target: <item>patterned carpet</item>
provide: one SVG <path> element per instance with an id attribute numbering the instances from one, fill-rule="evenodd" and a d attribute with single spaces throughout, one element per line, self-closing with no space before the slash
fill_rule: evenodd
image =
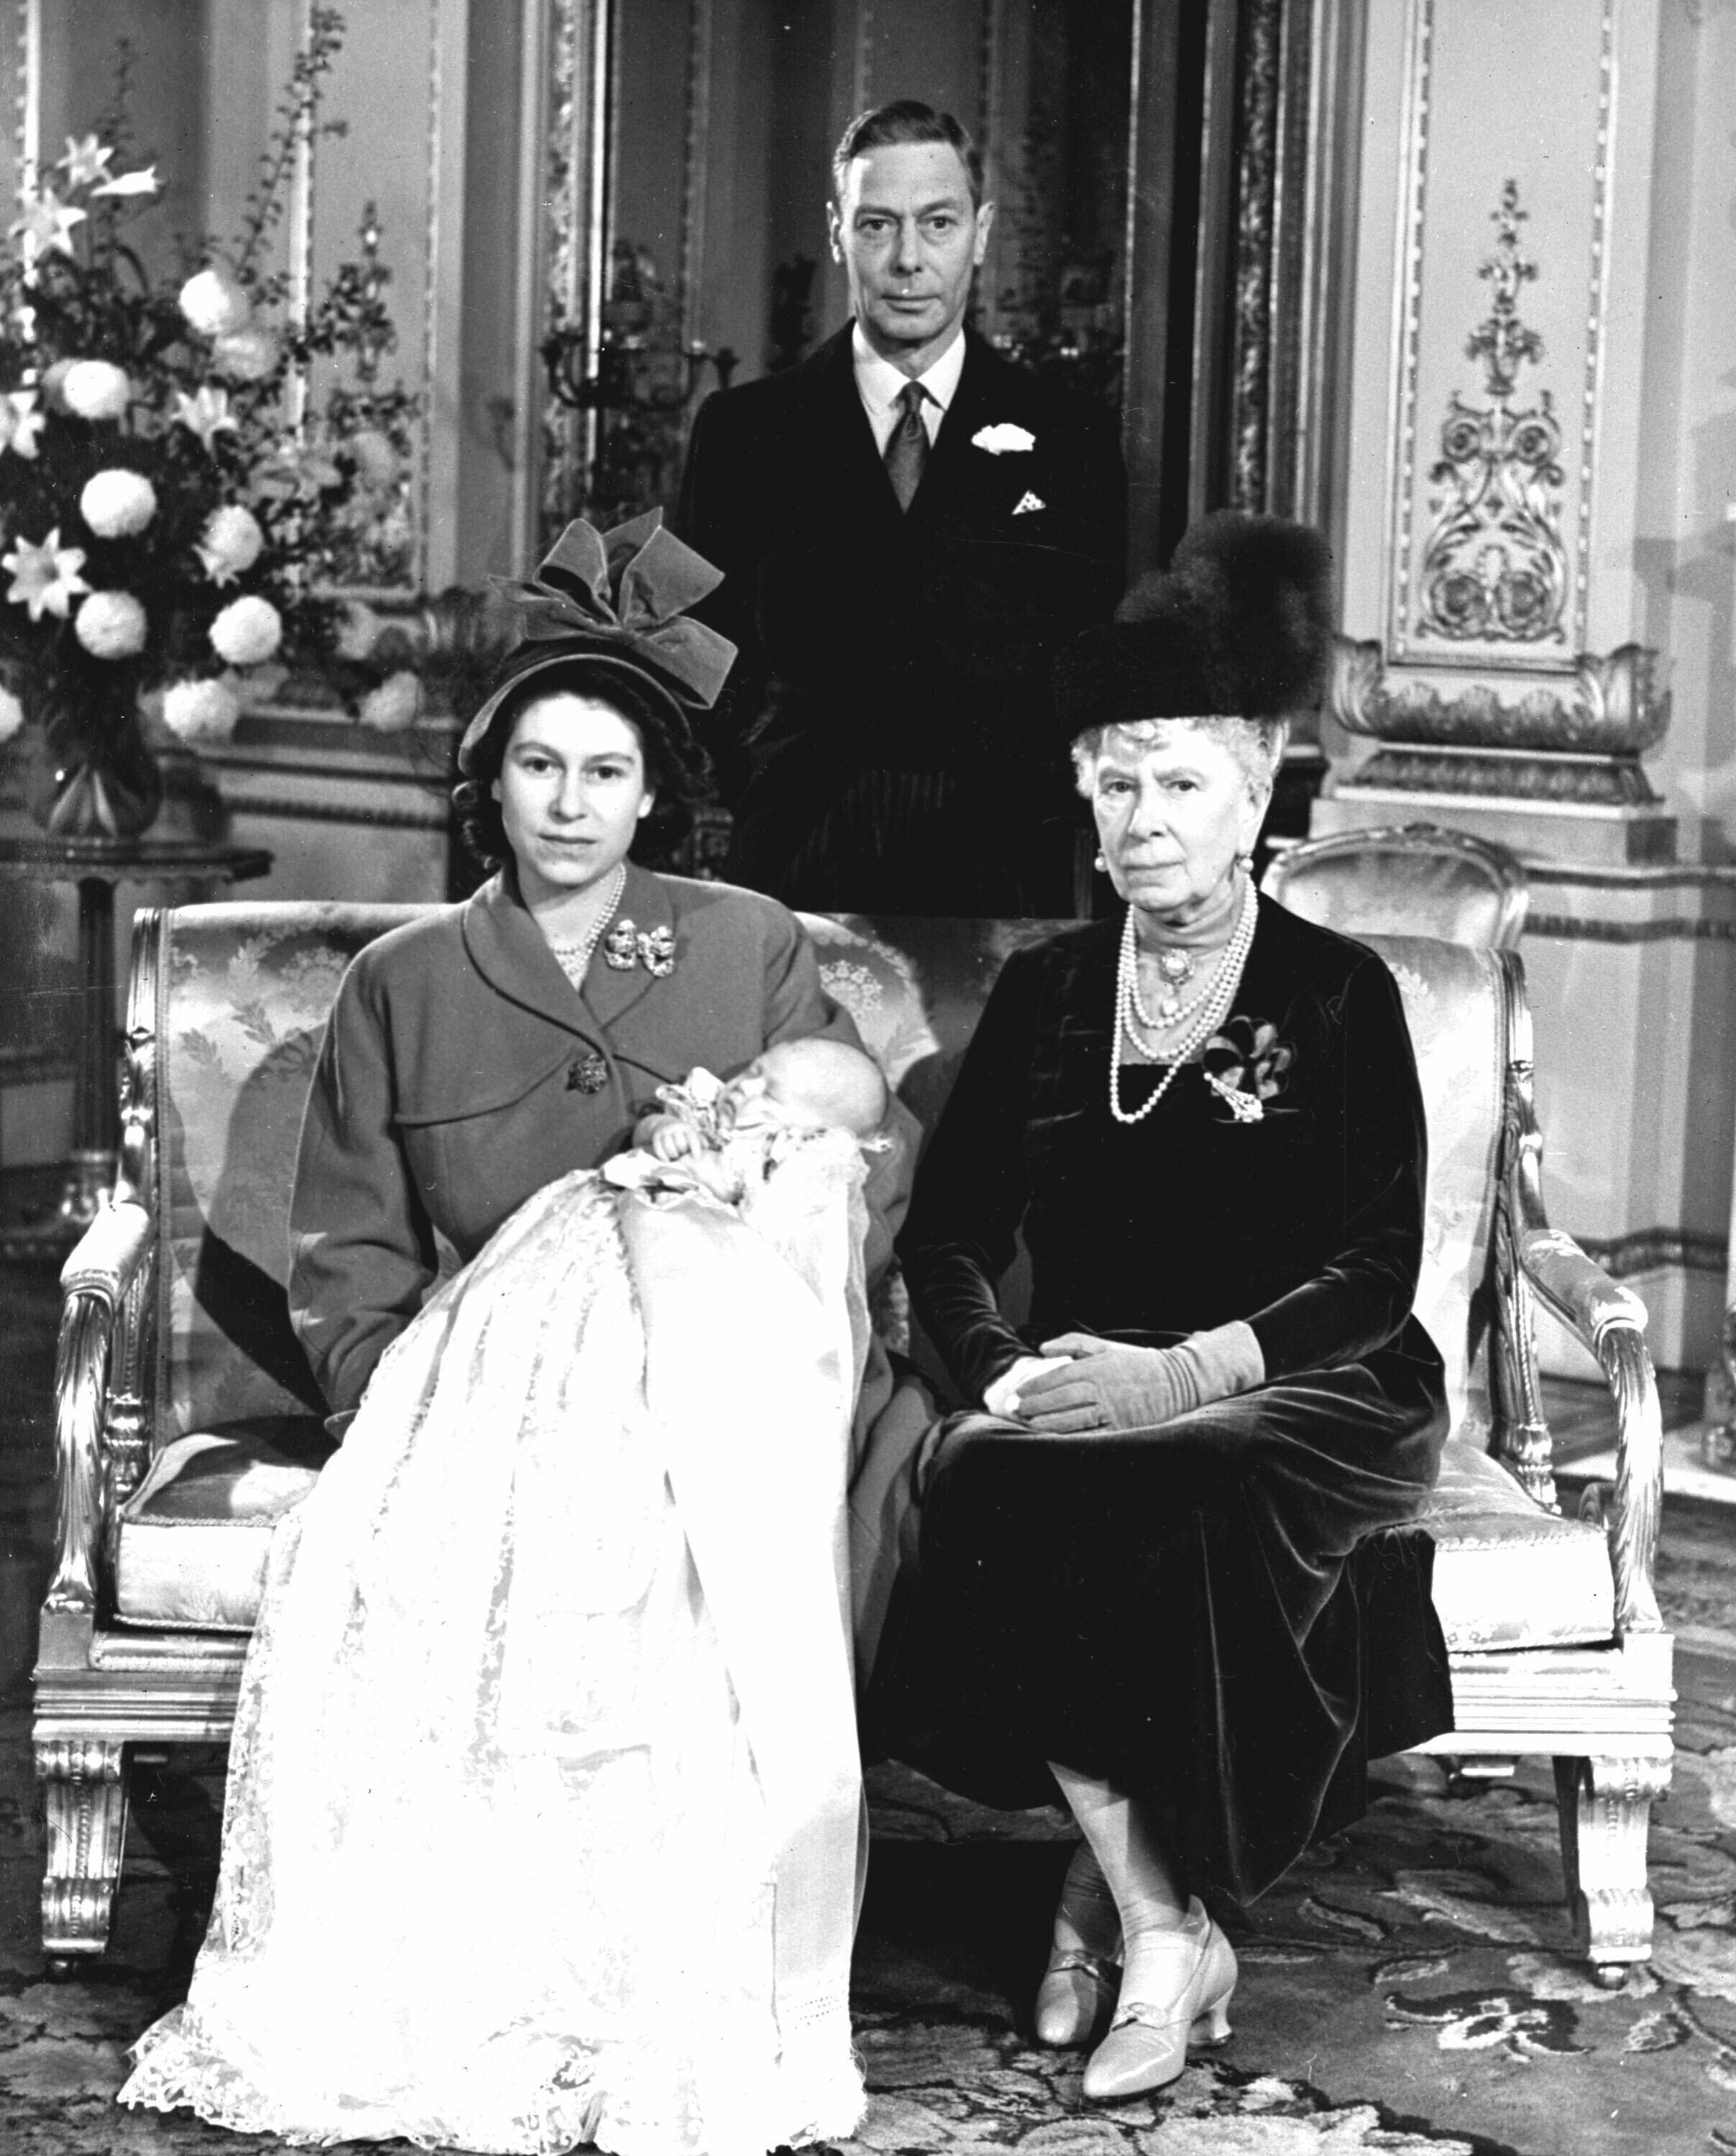
<path id="1" fill-rule="evenodd" d="M 1082 2103 L 1077 2055 L 1040 2052 L 1030 2041 L 1029 2002 L 1065 1854 L 1051 1817 L 982 1815 L 896 1772 L 877 1778 L 877 1841 L 857 1960 L 858 2033 L 873 2099 L 855 2149 L 902 2156 L 1016 2149 L 1032 2156 L 1702 2156 L 1736 2144 L 1736 1514 L 1669 1504 L 1660 1593 L 1679 1640 L 1680 1743 L 1673 1793 L 1654 1824 L 1652 1877 L 1660 1911 L 1653 1969 L 1615 1994 L 1596 1990 L 1569 1952 L 1548 1763 L 1525 1762 L 1516 1782 L 1456 1798 L 1430 1762 L 1386 1762 L 1369 1817 L 1316 1852 L 1232 1931 L 1245 1969 L 1229 2047 L 1198 2062 L 1161 2098 L 1104 2110 Z M 0 1273 L 0 2148 L 9 2156 L 213 2156 L 279 2145 L 112 2105 L 127 2043 L 183 1987 L 212 1888 L 222 1795 L 218 1756 L 177 1753 L 171 1770 L 141 1777 L 113 1953 L 102 1969 L 65 1985 L 44 1980 L 35 1913 L 41 1844 L 23 1710 L 47 1540 L 52 1302 L 21 1269 Z M 333 1953 L 367 1953 L 367 1911 Z"/>

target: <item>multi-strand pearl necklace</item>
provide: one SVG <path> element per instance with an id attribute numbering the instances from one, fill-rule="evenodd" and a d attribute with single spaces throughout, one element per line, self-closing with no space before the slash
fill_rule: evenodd
<path id="1" fill-rule="evenodd" d="M 1127 908 L 1120 949 L 1110 1063 L 1109 1104 L 1113 1120 L 1124 1126 L 1137 1124 L 1153 1111 L 1184 1067 L 1218 1030 L 1232 1004 L 1255 934 L 1258 897 L 1251 879 L 1247 882 L 1236 927 L 1223 951 L 1209 989 L 1200 992 L 1204 1007 L 1199 1018 L 1164 1060 L 1168 1066 L 1145 1102 L 1130 1112 L 1121 1106 L 1120 1088 L 1123 1037 L 1144 1053 L 1153 1054 L 1137 1029 L 1153 1025 L 1140 998 L 1138 984 L 1138 940 L 1134 907 Z"/>
<path id="2" fill-rule="evenodd" d="M 609 879 L 603 902 L 591 925 L 576 942 L 562 942 L 548 937 L 550 949 L 576 990 L 581 988 L 594 952 L 618 907 L 624 886 L 626 871 L 624 863 L 618 863 Z"/>

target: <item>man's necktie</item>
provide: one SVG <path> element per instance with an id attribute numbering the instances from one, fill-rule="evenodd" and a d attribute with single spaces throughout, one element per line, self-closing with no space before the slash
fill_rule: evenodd
<path id="1" fill-rule="evenodd" d="M 929 452 L 929 442 L 921 409 L 927 393 L 921 384 L 913 381 L 906 384 L 897 400 L 902 413 L 887 442 L 884 455 L 885 465 L 901 510 L 907 511 L 920 484 Z"/>

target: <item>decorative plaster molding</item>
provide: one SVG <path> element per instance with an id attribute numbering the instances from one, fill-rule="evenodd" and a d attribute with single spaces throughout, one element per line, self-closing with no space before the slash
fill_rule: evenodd
<path id="1" fill-rule="evenodd" d="M 231 814 L 335 824 L 346 826 L 441 832 L 447 827 L 449 814 L 443 803 L 431 801 L 426 808 L 398 808 L 373 806 L 352 800 L 336 804 L 312 796 L 284 792 L 255 793 L 238 786 L 227 793 L 225 804 Z"/>
<path id="2" fill-rule="evenodd" d="M 1624 921 L 1532 912 L 1527 914 L 1526 936 L 1558 941 L 1584 941 L 1615 945 L 1641 944 L 1664 941 L 1706 942 L 1736 945 L 1736 921 L 1714 918 L 1672 919 Z"/>
<path id="3" fill-rule="evenodd" d="M 17 23 L 14 85 L 11 101 L 13 115 L 12 131 L 18 182 L 21 187 L 33 185 L 40 151 L 41 0 L 14 0 Z"/>
<path id="4" fill-rule="evenodd" d="M 1508 178 L 1492 218 L 1497 229 L 1495 248 L 1478 272 L 1493 287 L 1492 313 L 1471 332 L 1466 356 L 1483 362 L 1487 406 L 1474 407 L 1452 391 L 1430 479 L 1440 490 L 1429 501 L 1435 521 L 1423 554 L 1418 632 L 1451 642 L 1520 644 L 1561 640 L 1569 567 L 1560 529 L 1560 431 L 1547 388 L 1525 408 L 1513 408 L 1518 370 L 1543 359 L 1543 341 L 1518 315 L 1521 285 L 1536 277 L 1537 263 L 1519 251 L 1519 228 L 1530 214 L 1519 205 L 1517 182 Z"/>
<path id="5" fill-rule="evenodd" d="M 1584 1251 L 1615 1280 L 1629 1278 L 1642 1273 L 1667 1269 L 1713 1274 L 1723 1279 L 1727 1267 L 1729 1247 L 1723 1239 L 1695 1231 L 1656 1227 L 1604 1240 L 1579 1235 L 1574 1239 Z"/>
<path id="6" fill-rule="evenodd" d="M 1441 665 L 1464 665 L 1472 632 L 1456 625 L 1451 609 L 1421 603 L 1431 573 L 1425 538 L 1419 530 L 1419 458 L 1425 454 L 1419 408 L 1423 276 L 1428 222 L 1438 0 L 1412 0 L 1409 52 L 1409 108 L 1394 316 L 1395 413 L 1389 552 L 1388 647 L 1398 661 Z M 1545 620 L 1544 632 L 1518 637 L 1497 616 L 1495 633 L 1476 632 L 1474 644 L 1518 670 L 1557 671 L 1564 665 L 1554 645 L 1570 650 L 1583 644 L 1588 617 L 1592 501 L 1596 463 L 1601 354 L 1608 266 L 1606 237 L 1613 105 L 1615 0 L 1600 0 L 1597 114 L 1590 175 L 1591 239 L 1588 271 L 1585 350 L 1578 421 L 1571 439 L 1561 442 L 1556 477 L 1564 486 L 1569 466 L 1574 480 L 1571 547 L 1559 527 L 1561 504 L 1555 505 L 1559 562 L 1550 561 L 1543 589 L 1559 595 L 1554 607 L 1538 608 L 1539 593 L 1528 583 L 1518 593 L 1518 623 Z M 1560 426 L 1548 403 L 1539 398 L 1546 432 Z M 1523 462 L 1542 441 L 1525 440 Z M 1548 555 L 1528 559 L 1528 577 Z"/>
<path id="7" fill-rule="evenodd" d="M 873 103 L 875 0 L 855 0 L 855 33 L 851 78 L 851 117 L 868 109 Z"/>
<path id="8" fill-rule="evenodd" d="M 432 421 L 439 357 L 439 277 L 443 229 L 440 213 L 444 80 L 441 0 L 428 0 L 428 116 L 424 162 L 424 293 L 423 296 L 424 387 L 419 418 L 415 501 L 409 584 L 415 589 L 427 589 L 432 500 Z"/>
<path id="9" fill-rule="evenodd" d="M 1419 749 L 1394 744 L 1384 747 L 1338 783 L 1341 796 L 1358 791 L 1539 803 L 1609 808 L 1655 807 L 1658 800 L 1636 759 L 1481 750 Z"/>
<path id="10" fill-rule="evenodd" d="M 688 59 L 686 84 L 679 298 L 684 345 L 690 348 L 701 343 L 701 308 L 702 295 L 710 149 L 710 121 L 714 38 L 714 0 L 690 0 Z"/>
<path id="11" fill-rule="evenodd" d="M 607 56 L 608 8 L 602 0 L 552 0 L 548 31 L 548 85 L 542 117 L 541 213 L 544 269 L 541 331 L 580 321 L 585 326 L 587 351 L 594 351 L 600 341 L 600 310 L 605 269 L 601 218 L 603 186 L 601 126 L 609 102 Z M 535 545 L 544 543 L 566 521 L 576 473 L 588 467 L 595 428 L 595 413 L 571 412 L 550 391 L 537 368 L 541 408 L 542 483 Z"/>
<path id="12" fill-rule="evenodd" d="M 1581 652 L 1564 680 L 1528 683 L 1515 700 L 1504 697 L 1496 681 L 1479 680 L 1448 690 L 1415 678 L 1391 682 L 1379 642 L 1335 639 L 1328 695 L 1333 714 L 1348 732 L 1384 741 L 1451 747 L 1525 751 L 1579 757 L 1635 757 L 1662 740 L 1668 726 L 1670 698 L 1657 690 L 1657 653 L 1650 648 L 1627 643 L 1604 657 Z"/>
<path id="13" fill-rule="evenodd" d="M 1261 511 L 1267 504 L 1274 224 L 1277 179 L 1281 38 L 1281 0 L 1244 0 L 1241 13 L 1240 146 L 1237 180 L 1237 224 L 1234 279 L 1231 413 L 1232 505 L 1244 510 Z"/>

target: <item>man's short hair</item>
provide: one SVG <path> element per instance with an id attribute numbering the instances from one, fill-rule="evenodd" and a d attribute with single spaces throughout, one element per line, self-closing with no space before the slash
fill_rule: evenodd
<path id="1" fill-rule="evenodd" d="M 832 172 L 835 201 L 841 209 L 849 166 L 853 160 L 882 147 L 907 143 L 942 143 L 953 147 L 967 172 L 973 210 L 981 208 L 984 187 L 983 157 L 970 134 L 952 114 L 937 112 L 927 104 L 915 100 L 899 100 L 860 113 L 847 124 L 834 155 Z"/>

